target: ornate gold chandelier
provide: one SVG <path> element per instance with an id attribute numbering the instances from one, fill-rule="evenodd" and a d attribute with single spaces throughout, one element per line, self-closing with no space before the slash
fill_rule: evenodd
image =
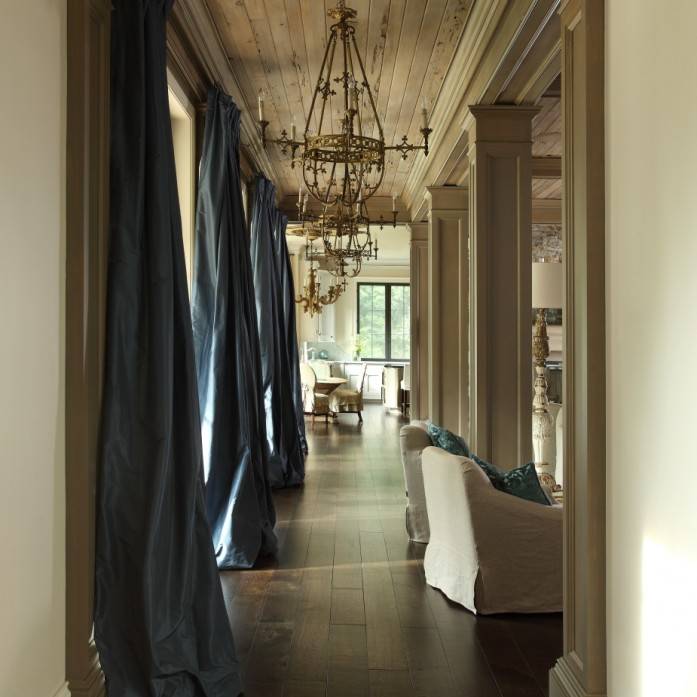
<path id="1" fill-rule="evenodd" d="M 406 134 L 398 145 L 386 146 L 382 127 L 357 45 L 353 21 L 357 15 L 355 10 L 346 6 L 345 0 L 338 0 L 338 6 L 327 13 L 337 22 L 331 26 L 329 38 L 301 140 L 297 140 L 295 121 L 290 126 L 290 133 L 284 129 L 278 139 L 268 139 L 266 133 L 269 123 L 264 118 L 264 100 L 261 91 L 258 100 L 259 120 L 264 148 L 270 142 L 277 144 L 284 155 L 290 154 L 292 166 L 301 165 L 304 185 L 308 193 L 323 206 L 323 214 L 346 218 L 346 210 L 351 211 L 357 203 L 361 209 L 366 200 L 377 192 L 384 176 L 386 150 L 397 150 L 405 160 L 409 152 L 421 150 L 428 156 L 430 130 L 426 105 L 422 109 L 422 145 L 409 144 Z M 330 213 L 328 209 L 335 206 L 345 211 Z M 303 189 L 301 185 L 300 198 L 302 202 Z"/>
<path id="2" fill-rule="evenodd" d="M 303 293 L 296 299 L 296 303 L 301 304 L 305 313 L 309 313 L 311 317 L 322 312 L 323 307 L 336 302 L 341 295 L 346 289 L 347 285 L 345 280 L 341 282 L 336 282 L 330 285 L 326 294 L 322 296 L 321 289 L 321 283 L 317 277 L 318 269 L 311 263 L 303 289 Z"/>

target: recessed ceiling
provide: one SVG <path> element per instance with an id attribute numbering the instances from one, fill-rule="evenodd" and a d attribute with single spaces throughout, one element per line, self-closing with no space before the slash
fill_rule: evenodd
<path id="1" fill-rule="evenodd" d="M 420 142 L 420 112 L 422 97 L 430 106 L 434 103 L 468 18 L 474 0 L 350 0 L 347 4 L 357 10 L 356 37 L 382 124 L 387 144 L 396 144 L 405 133 L 411 142 Z M 327 10 L 335 6 L 337 0 L 206 0 L 244 96 L 247 108 L 255 114 L 258 91 L 263 89 L 270 137 L 277 137 L 284 128 L 288 130 L 293 118 L 297 124 L 304 123 L 321 65 L 332 19 L 327 16 Z M 388 153 L 385 175 L 379 195 L 400 194 L 415 159 L 424 154 L 410 154 L 405 162 L 397 153 Z M 281 195 L 297 192 L 299 176 L 275 145 L 269 145 L 269 154 Z"/>

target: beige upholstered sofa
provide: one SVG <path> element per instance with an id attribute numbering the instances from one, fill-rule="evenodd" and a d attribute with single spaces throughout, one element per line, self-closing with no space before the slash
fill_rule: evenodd
<path id="1" fill-rule="evenodd" d="M 472 461 L 431 446 L 421 452 L 421 461 L 430 535 L 424 561 L 426 580 L 432 586 L 441 590 L 447 597 L 474 612 L 483 614 L 513 612 L 526 613 L 558 612 L 562 610 L 562 560 L 563 548 L 562 525 L 563 513 L 561 507 L 540 505 L 496 490 L 480 467 Z"/>

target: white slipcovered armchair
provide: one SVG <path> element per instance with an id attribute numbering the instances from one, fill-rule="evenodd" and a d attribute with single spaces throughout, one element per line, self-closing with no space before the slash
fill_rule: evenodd
<path id="1" fill-rule="evenodd" d="M 423 450 L 421 458 L 430 534 L 424 565 L 427 583 L 473 612 L 485 614 L 513 612 L 524 613 L 558 612 L 562 610 L 563 590 L 562 578 L 563 562 L 562 508 L 558 506 L 545 506 L 496 490 L 482 469 L 470 459 L 450 454 L 436 447 L 428 447 Z"/>
<path id="2" fill-rule="evenodd" d="M 403 426 L 400 431 L 400 444 L 406 491 L 408 499 L 406 511 L 406 527 L 410 540 L 426 544 L 429 540 L 429 521 L 427 512 L 422 471 L 422 451 L 431 445 L 431 440 L 427 433 L 425 421 L 414 421 L 410 424 Z"/>

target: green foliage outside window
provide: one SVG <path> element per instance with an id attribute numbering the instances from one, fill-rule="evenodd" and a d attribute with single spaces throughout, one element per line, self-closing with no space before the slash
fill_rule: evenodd
<path id="1" fill-rule="evenodd" d="M 358 283 L 358 329 L 363 347 L 362 358 L 389 360 L 410 360 L 410 288 L 408 284 L 370 283 Z"/>

